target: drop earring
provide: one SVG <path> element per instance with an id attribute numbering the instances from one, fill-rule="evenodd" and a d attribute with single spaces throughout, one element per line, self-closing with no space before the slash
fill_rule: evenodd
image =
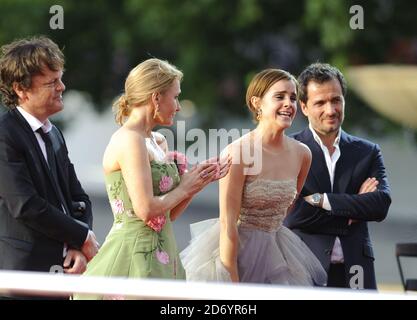
<path id="1" fill-rule="evenodd" d="M 155 120 L 159 118 L 159 104 L 157 104 L 154 109 L 153 119 Z"/>
<path id="2" fill-rule="evenodd" d="M 257 121 L 260 121 L 262 114 L 262 109 L 259 108 L 257 111 L 257 113 L 256 117 Z"/>

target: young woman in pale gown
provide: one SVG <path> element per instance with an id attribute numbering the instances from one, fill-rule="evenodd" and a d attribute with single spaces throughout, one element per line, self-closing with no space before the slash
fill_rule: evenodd
<path id="1" fill-rule="evenodd" d="M 323 286 L 327 282 L 326 274 L 319 261 L 303 242 L 291 231 L 281 224 L 303 186 L 311 164 L 311 153 L 307 146 L 285 135 L 285 130 L 290 127 L 297 111 L 297 83 L 294 77 L 286 71 L 275 69 L 267 69 L 255 75 L 247 90 L 246 102 L 258 125 L 255 129 L 229 145 L 224 151 L 232 156 L 233 162 L 228 174 L 220 182 L 220 218 L 203 221 L 191 226 L 192 232 L 192 239 L 190 244 L 180 255 L 186 271 L 187 280 L 206 281 L 224 281 L 266 283 L 310 286 L 315 285 Z"/>

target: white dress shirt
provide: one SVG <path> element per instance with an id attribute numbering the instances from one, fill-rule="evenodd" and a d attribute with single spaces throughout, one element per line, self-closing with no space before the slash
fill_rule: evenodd
<path id="1" fill-rule="evenodd" d="M 43 123 L 40 121 L 35 117 L 26 111 L 21 107 L 17 107 L 18 110 L 28 123 L 33 131 L 37 139 L 39 145 L 46 161 L 48 163 L 46 148 L 45 144 L 41 135 L 37 132 L 36 132 L 40 127 L 46 133 L 50 132 L 52 128 L 52 125 L 48 119 Z"/>
<path id="2" fill-rule="evenodd" d="M 320 138 L 309 123 L 309 128 L 311 131 L 315 140 L 319 145 L 323 152 L 329 174 L 331 184 L 331 188 L 333 191 L 334 178 L 335 170 L 337 162 L 339 159 L 341 154 L 339 146 L 340 139 L 341 133 L 341 127 L 335 140 L 333 145 L 335 148 L 335 150 L 331 156 L 327 147 L 323 143 Z M 343 251 L 341 245 L 339 237 L 336 237 L 331 256 L 331 263 L 343 263 L 344 261 Z M 323 201 L 322 208 L 329 211 L 331 210 L 331 206 L 329 202 L 328 197 L 325 192 L 323 195 Z"/>

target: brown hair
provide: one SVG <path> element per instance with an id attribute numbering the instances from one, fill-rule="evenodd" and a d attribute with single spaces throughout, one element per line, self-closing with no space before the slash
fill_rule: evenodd
<path id="1" fill-rule="evenodd" d="M 154 92 L 162 92 L 168 88 L 172 84 L 175 79 L 181 81 L 183 76 L 182 72 L 168 62 L 155 58 L 151 58 L 141 63 L 130 71 L 125 83 L 125 91 L 116 101 L 113 105 L 113 109 L 115 113 L 116 122 L 120 125 L 124 124 L 124 119 L 130 115 L 131 108 L 143 105 L 149 103 L 151 97 Z"/>
<path id="2" fill-rule="evenodd" d="M 303 103 L 307 103 L 308 96 L 307 87 L 310 82 L 316 82 L 320 84 L 336 79 L 338 80 L 341 87 L 343 96 L 345 96 L 347 91 L 347 86 L 346 81 L 341 71 L 337 68 L 333 66 L 326 63 L 321 63 L 317 62 L 312 64 L 305 68 L 299 76 L 298 79 L 300 86 L 300 99 Z"/>
<path id="3" fill-rule="evenodd" d="M 42 69 L 46 67 L 53 71 L 63 70 L 64 64 L 64 55 L 57 45 L 50 39 L 43 36 L 24 39 L 16 40 L 9 44 L 3 45 L 0 50 L 0 90 L 2 94 L 2 100 L 4 105 L 12 109 L 19 104 L 18 97 L 13 88 L 13 84 L 17 83 L 26 89 L 30 88 L 32 83 L 32 76 L 42 73 Z"/>
<path id="4" fill-rule="evenodd" d="M 253 116 L 254 121 L 258 122 L 257 116 L 258 108 L 251 103 L 251 98 L 255 96 L 256 97 L 263 98 L 266 92 L 270 89 L 272 85 L 281 80 L 288 80 L 293 81 L 296 86 L 297 92 L 298 94 L 298 83 L 294 76 L 288 72 L 284 70 L 278 69 L 265 69 L 254 76 L 249 85 L 246 94 L 246 103 Z"/>

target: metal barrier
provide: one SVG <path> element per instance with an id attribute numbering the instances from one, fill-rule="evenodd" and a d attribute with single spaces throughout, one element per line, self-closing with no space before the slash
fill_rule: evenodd
<path id="1" fill-rule="evenodd" d="M 379 293 L 374 291 L 345 289 L 292 287 L 287 286 L 221 283 L 190 282 L 174 280 L 138 279 L 91 277 L 72 275 L 30 272 L 0 271 L 0 295 L 13 294 L 60 296 L 75 293 L 91 294 L 142 299 L 191 299 L 224 300 L 410 300 L 417 300 L 417 295 L 398 293 Z"/>

